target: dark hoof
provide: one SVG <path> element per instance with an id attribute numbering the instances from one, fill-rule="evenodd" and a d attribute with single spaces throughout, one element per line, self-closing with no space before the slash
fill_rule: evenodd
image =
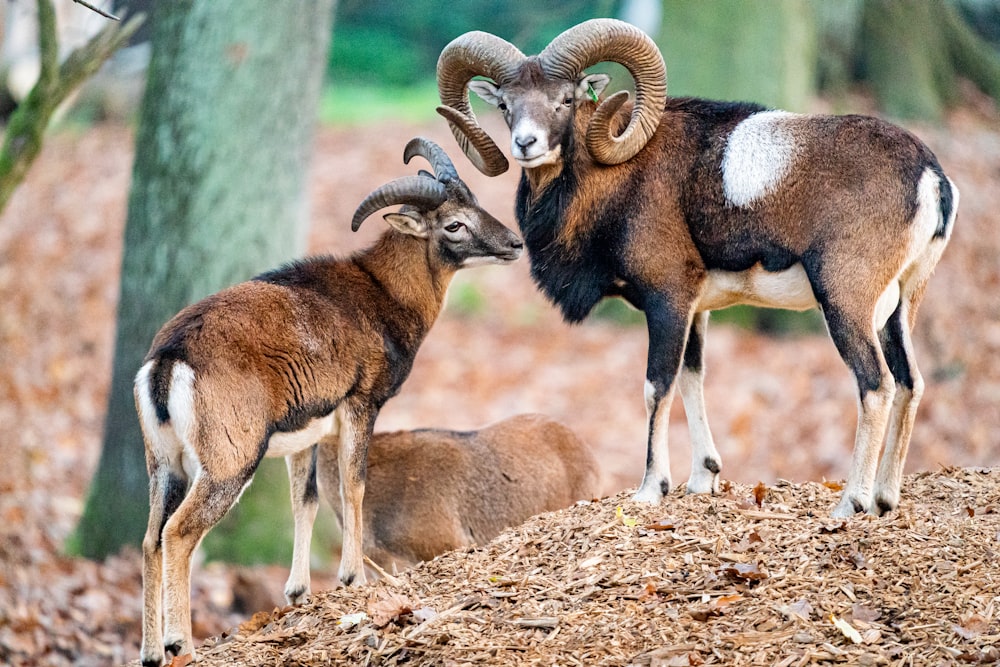
<path id="1" fill-rule="evenodd" d="M 708 470 L 717 476 L 721 470 L 721 466 L 719 462 L 709 457 L 706 457 L 703 462 L 703 466 Z"/>
<path id="2" fill-rule="evenodd" d="M 896 509 L 895 505 L 886 499 L 881 497 L 877 498 L 875 503 L 876 515 L 880 517 Z"/>

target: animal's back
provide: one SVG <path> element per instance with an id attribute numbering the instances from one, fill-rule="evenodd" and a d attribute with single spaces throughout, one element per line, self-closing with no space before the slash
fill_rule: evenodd
<path id="1" fill-rule="evenodd" d="M 477 431 L 461 432 L 431 429 L 377 434 L 372 439 L 364 505 L 367 545 L 376 562 L 406 564 L 430 559 L 446 551 L 474 544 L 485 544 L 504 530 L 540 513 L 567 507 L 578 500 L 595 498 L 600 492 L 600 472 L 588 447 L 568 428 L 541 415 L 520 415 Z"/>

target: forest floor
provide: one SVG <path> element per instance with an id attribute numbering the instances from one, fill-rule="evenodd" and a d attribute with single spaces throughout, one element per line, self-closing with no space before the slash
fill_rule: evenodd
<path id="1" fill-rule="evenodd" d="M 659 509 L 633 506 L 621 492 L 640 482 L 645 454 L 645 328 L 596 319 L 568 327 L 531 284 L 526 257 L 513 266 L 476 268 L 458 274 L 445 311 L 419 353 L 411 377 L 379 418 L 378 430 L 422 427 L 475 428 L 519 412 L 542 412 L 562 421 L 590 443 L 605 472 L 606 500 L 543 517 L 470 554 L 454 554 L 407 574 L 397 593 L 434 614 L 337 630 L 337 620 L 387 593 L 386 582 L 358 591 L 333 591 L 295 612 L 279 612 L 285 567 L 236 568 L 210 562 L 196 568 L 192 585 L 196 637 L 213 637 L 220 665 L 237 649 L 272 663 L 278 651 L 294 664 L 317 664 L 322 651 L 380 662 L 462 663 L 476 656 L 530 663 L 739 664 L 805 664 L 811 660 L 904 664 L 997 660 L 985 647 L 999 635 L 995 569 L 1000 545 L 997 480 L 1000 449 L 1000 122 L 993 110 L 965 108 L 940 128 L 912 127 L 932 148 L 962 192 L 957 229 L 926 294 L 915 333 L 916 353 L 927 384 L 907 464 L 903 510 L 884 520 L 830 521 L 836 482 L 846 476 L 856 420 L 856 393 L 850 376 L 825 335 L 771 338 L 726 326 L 710 327 L 706 348 L 706 400 L 730 492 L 713 499 L 676 496 Z M 49 137 L 42 155 L 0 219 L 0 600 L 0 664 L 112 665 L 136 658 L 140 636 L 141 582 L 138 554 L 129 549 L 101 564 L 63 556 L 63 545 L 76 524 L 100 453 L 102 422 L 109 385 L 120 258 L 133 148 L 129 129 L 100 124 L 84 131 L 58 131 Z M 311 251 L 343 254 L 371 242 L 380 231 L 376 223 L 352 235 L 346 220 L 370 189 L 407 172 L 400 158 L 405 141 L 420 133 L 457 152 L 445 125 L 384 124 L 318 131 L 312 179 Z M 485 206 L 510 225 L 517 173 L 487 180 L 462 159 L 455 162 Z M 689 468 L 687 427 L 679 400 L 669 418 L 674 481 L 684 482 Z M 793 569 L 781 553 L 791 543 L 813 551 L 821 565 Z M 762 481 L 767 489 L 761 507 L 746 508 L 748 489 Z M 862 633 L 856 646 L 830 615 Z M 331 570 L 314 580 L 314 591 L 334 586 Z M 648 528 L 665 518 L 684 520 L 680 529 Z M 815 578 L 775 593 L 794 573 Z M 769 653 L 764 641 L 792 642 L 784 653 Z M 464 646 L 467 631 L 479 637 L 452 655 L 435 646 Z M 614 523 L 618 505 L 637 525 Z M 268 612 L 239 631 L 233 629 L 257 611 Z M 906 648 L 926 639 L 915 662 Z M 570 599 L 590 606 L 567 612 Z M 788 516 L 755 518 L 754 511 Z M 590 535 L 586 544 L 567 536 Z"/>

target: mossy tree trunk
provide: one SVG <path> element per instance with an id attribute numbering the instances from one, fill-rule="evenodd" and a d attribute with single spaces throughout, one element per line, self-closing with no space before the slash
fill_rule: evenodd
<path id="1" fill-rule="evenodd" d="M 976 35 L 951 3 L 942 1 L 912 0 L 867 0 L 863 3 L 860 29 L 859 54 L 862 78 L 870 84 L 878 99 L 880 108 L 890 116 L 902 119 L 939 120 L 947 107 L 958 100 L 958 77 L 967 78 L 993 99 L 1000 101 L 1000 57 L 983 39 Z"/>
<path id="2" fill-rule="evenodd" d="M 657 39 L 667 64 L 669 94 L 673 96 L 691 95 L 726 100 L 751 101 L 796 111 L 804 110 L 815 89 L 817 26 L 811 4 L 798 0 L 771 0 L 767 2 L 749 2 L 745 0 L 714 0 L 710 2 L 689 2 L 685 0 L 665 0 L 663 4 L 662 27 Z"/>
<path id="3" fill-rule="evenodd" d="M 307 227 L 306 176 L 331 27 L 334 0 L 308 0 L 280 4 L 268 0 L 178 0 L 157 3 L 153 18 L 152 55 L 136 140 L 136 152 L 125 234 L 113 372 L 101 458 L 70 550 L 99 559 L 142 540 L 148 511 L 148 486 L 142 440 L 132 394 L 132 381 L 157 329 L 182 307 L 228 285 L 248 278 L 304 252 Z M 273 491 L 277 497 L 267 505 L 288 511 L 288 489 L 259 478 L 248 493 Z M 265 477 L 283 479 L 283 467 L 279 461 Z M 274 519 L 261 519 L 272 527 Z"/>

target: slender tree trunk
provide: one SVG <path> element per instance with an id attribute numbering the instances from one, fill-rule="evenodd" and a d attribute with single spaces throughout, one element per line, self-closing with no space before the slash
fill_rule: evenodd
<path id="1" fill-rule="evenodd" d="M 305 181 L 332 20 L 333 0 L 276 3 L 269 0 L 173 0 L 157 3 L 153 23 L 153 51 L 136 141 L 136 153 L 125 236 L 113 374 L 101 459 L 71 548 L 88 557 L 105 557 L 127 544 L 140 544 L 145 528 L 148 504 L 148 486 L 141 435 L 133 401 L 132 382 L 153 337 L 162 324 L 184 306 L 230 284 L 243 280 L 303 252 L 307 221 Z"/>

